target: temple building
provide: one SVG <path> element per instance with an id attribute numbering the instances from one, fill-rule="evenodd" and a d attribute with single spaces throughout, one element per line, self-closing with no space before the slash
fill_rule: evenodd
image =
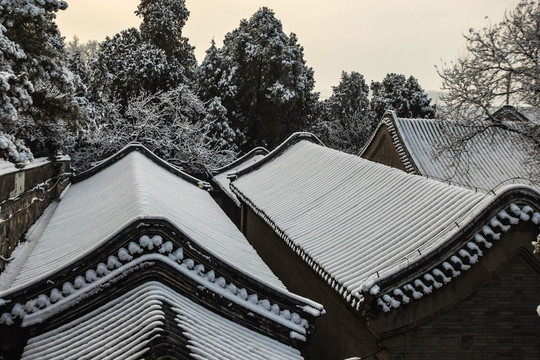
<path id="1" fill-rule="evenodd" d="M 536 311 L 540 298 L 540 254 L 534 253 L 534 244 L 540 232 L 540 194 L 533 187 L 518 184 L 503 186 L 487 193 L 445 183 L 324 147 L 312 134 L 297 133 L 255 164 L 238 172 L 230 187 L 240 201 L 242 210 L 242 230 L 262 258 L 290 290 L 323 304 L 327 314 L 319 320 L 307 353 L 311 359 L 323 359 L 357 357 L 375 359 L 398 358 L 430 359 L 481 358 L 537 358 L 540 352 L 537 335 L 540 331 L 540 319 Z"/>
<path id="2" fill-rule="evenodd" d="M 316 318 L 325 313 L 320 304 L 290 292 L 261 259 L 239 230 L 222 211 L 209 194 L 210 184 L 192 177 L 157 157 L 141 145 L 133 144 L 84 173 L 72 178 L 72 183 L 56 202 L 50 206 L 27 233 L 26 240 L 13 252 L 11 260 L 0 276 L 0 359 L 139 359 L 188 358 L 251 359 L 302 359 Z"/>

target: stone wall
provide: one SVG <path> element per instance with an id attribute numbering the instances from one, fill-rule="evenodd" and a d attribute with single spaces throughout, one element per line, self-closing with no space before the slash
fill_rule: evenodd
<path id="1" fill-rule="evenodd" d="M 51 160 L 43 161 L 36 160 L 35 164 L 30 164 L 25 167 L 0 175 L 0 272 L 4 269 L 19 241 L 32 224 L 36 221 L 51 202 L 58 198 L 69 182 L 70 168 L 70 161 L 63 158 L 52 158 Z"/>

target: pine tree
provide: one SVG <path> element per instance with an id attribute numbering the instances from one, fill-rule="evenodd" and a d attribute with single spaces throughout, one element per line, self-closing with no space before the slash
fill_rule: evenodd
<path id="1" fill-rule="evenodd" d="M 328 100 L 330 113 L 332 119 L 336 120 L 348 118 L 356 114 L 367 116 L 369 111 L 369 101 L 368 97 L 369 89 L 362 74 L 352 71 L 349 75 L 347 72 L 343 71 L 341 75 L 341 80 L 338 85 L 332 87 L 332 95 Z"/>
<path id="2" fill-rule="evenodd" d="M 63 121 L 72 126 L 83 118 L 84 114 L 73 95 L 76 87 L 76 79 L 67 67 L 64 44 L 54 20 L 57 12 L 66 9 L 67 5 L 64 1 L 50 0 L 0 0 L 0 101 L 2 108 L 0 119 L 3 129 L 26 139 L 43 143 L 50 140 L 57 135 L 51 132 L 52 124 Z"/>
<path id="3" fill-rule="evenodd" d="M 223 105 L 227 108 L 232 127 L 245 135 L 244 149 L 249 149 L 257 144 L 273 147 L 292 132 L 304 128 L 311 118 L 311 114 L 318 96 L 313 90 L 314 85 L 313 70 L 307 66 L 303 57 L 303 49 L 298 43 L 296 35 L 287 36 L 283 31 L 282 24 L 275 16 L 274 12 L 267 8 L 261 8 L 248 20 L 241 20 L 239 27 L 226 35 L 222 49 L 215 49 L 211 47 L 203 64 L 207 68 L 197 72 L 206 74 L 206 80 L 214 83 L 208 87 L 221 93 Z M 211 65 L 212 76 L 208 76 L 209 65 Z"/>
<path id="4" fill-rule="evenodd" d="M 407 79 L 404 75 L 392 73 L 388 73 L 381 83 L 377 82 L 371 82 L 371 88 L 372 92 L 371 107 L 374 112 L 377 119 L 380 119 L 386 110 L 395 110 L 398 116 L 408 118 L 434 118 L 435 112 L 430 100 L 415 78 L 411 76 Z"/>
<path id="5" fill-rule="evenodd" d="M 203 101 L 209 101 L 216 97 L 226 96 L 233 97 L 236 93 L 231 85 L 233 72 L 230 72 L 221 50 L 216 47 L 214 39 L 212 40 L 210 48 L 206 50 L 206 55 L 200 66 L 196 70 L 196 85 L 197 93 Z"/>
<path id="6" fill-rule="evenodd" d="M 157 48 L 162 50 L 169 61 L 175 60 L 185 68 L 185 73 L 190 79 L 197 64 L 194 52 L 194 47 L 190 45 L 187 38 L 182 36 L 182 30 L 188 18 L 190 13 L 185 4 L 185 0 L 142 0 L 139 5 L 135 13 L 142 18 L 142 22 L 140 26 L 140 31 L 143 39 Z"/>
<path id="7" fill-rule="evenodd" d="M 328 100 L 321 102 L 320 106 L 319 120 L 311 129 L 326 145 L 337 149 L 351 153 L 358 153 L 364 146 L 374 128 L 376 122 L 370 109 L 368 96 L 369 88 L 362 74 L 353 71 L 349 74 L 345 72 L 342 72 L 340 84 L 332 87 L 332 95 Z"/>
<path id="8" fill-rule="evenodd" d="M 102 42 L 96 56 L 92 62 L 93 71 L 95 77 L 93 81 L 93 92 L 97 97 L 108 96 L 109 100 L 118 102 L 125 107 L 129 99 L 144 93 L 153 93 L 171 89 L 186 81 L 183 71 L 183 67 L 175 61 L 170 62 L 162 51 L 143 39 L 140 32 L 134 28 L 130 28 Z"/>
<path id="9" fill-rule="evenodd" d="M 236 133 L 230 126 L 227 116 L 227 109 L 221 104 L 221 100 L 219 97 L 215 97 L 206 104 L 207 114 L 203 120 L 203 130 L 211 140 L 212 144 L 219 149 L 236 151 L 237 149 L 236 143 L 237 137 Z"/>

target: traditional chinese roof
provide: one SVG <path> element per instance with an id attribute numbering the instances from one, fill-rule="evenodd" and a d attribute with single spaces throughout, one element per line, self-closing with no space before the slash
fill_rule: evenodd
<path id="1" fill-rule="evenodd" d="M 385 291 L 404 285 L 410 298 L 417 299 L 472 265 L 501 234 L 522 220 L 540 223 L 540 195 L 530 187 L 511 186 L 500 190 L 496 195 L 480 193 L 411 174 L 355 156 L 321 146 L 302 136 L 297 136 L 281 145 L 278 152 L 272 153 L 257 164 L 257 170 L 241 172 L 231 186 L 236 195 L 266 221 L 291 248 L 354 307 L 360 308 L 366 297 L 386 295 Z M 379 307 L 389 309 L 388 302 L 383 302 Z M 397 307 L 398 301 L 391 306 Z"/>
<path id="2" fill-rule="evenodd" d="M 43 332 L 36 339 L 61 332 L 68 342 L 62 349 L 68 354 L 70 344 L 80 344 L 70 329 L 78 329 L 84 321 L 101 321 L 95 310 L 112 311 L 111 318 L 116 317 L 125 306 L 120 299 L 134 287 L 149 282 L 158 282 L 173 290 L 166 290 L 168 298 L 181 299 L 185 297 L 213 312 L 211 324 L 219 317 L 238 323 L 236 328 L 259 332 L 259 339 L 247 345 L 256 347 L 265 342 L 265 335 L 287 346 L 299 346 L 311 331 L 313 319 L 325 312 L 322 306 L 289 292 L 258 256 L 256 252 L 210 196 L 204 183 L 185 174 L 178 169 L 148 154 L 148 150 L 137 145 L 131 145 L 99 165 L 99 169 L 85 173 L 66 191 L 53 213 L 44 214 L 46 224 L 38 224 L 41 233 L 27 249 L 19 254 L 26 256 L 15 271 L 9 269 L 0 278 L 3 290 L 0 294 L 0 326 L 40 327 Z M 133 325 L 125 327 L 140 335 L 147 330 L 153 331 L 137 340 L 142 350 L 155 329 L 159 334 L 159 308 L 156 313 L 133 319 Z M 120 325 L 112 321 L 110 333 L 102 339 L 114 337 Z M 208 332 L 212 325 L 198 324 L 191 329 L 196 332 L 197 326 Z M 98 334 L 90 335 L 92 328 L 85 328 L 89 336 L 99 338 Z M 49 351 L 47 346 L 35 351 Z M 182 306 L 170 301 L 171 307 Z"/>
<path id="3" fill-rule="evenodd" d="M 245 155 L 237 159 L 231 163 L 221 168 L 209 170 L 212 176 L 212 180 L 217 184 L 222 191 L 238 205 L 240 205 L 239 201 L 232 191 L 231 191 L 229 186 L 231 179 L 235 177 L 238 172 L 253 165 L 266 156 L 269 152 L 266 148 L 258 147 L 245 154 Z"/>
<path id="4" fill-rule="evenodd" d="M 540 185 L 534 183 L 530 176 L 531 170 L 528 163 L 528 143 L 517 134 L 496 126 L 482 125 L 467 126 L 456 124 L 452 122 L 429 119 L 416 119 L 398 118 L 395 112 L 390 111 L 385 114 L 373 139 L 381 127 L 386 127 L 390 133 L 393 144 L 406 170 L 410 173 L 421 175 L 453 184 L 470 188 L 476 191 L 488 192 L 501 186 L 515 183 L 529 185 L 540 190 Z M 461 151 L 441 151 L 442 147 L 458 140 L 470 137 Z M 511 110 L 502 109 L 497 113 L 499 117 L 503 117 Z M 476 132 L 476 136 L 468 136 Z M 369 146 L 364 149 L 365 154 Z"/>
<path id="5" fill-rule="evenodd" d="M 303 359 L 298 350 L 242 326 L 217 314 L 194 302 L 172 289 L 158 282 L 147 282 L 91 312 L 60 327 L 29 339 L 21 359 L 71 359 L 90 358 L 137 359 L 148 357 L 158 347 L 162 347 L 164 352 L 175 358 L 189 358 L 191 353 L 194 358 L 231 359 L 267 359 L 278 355 L 280 359 Z"/>

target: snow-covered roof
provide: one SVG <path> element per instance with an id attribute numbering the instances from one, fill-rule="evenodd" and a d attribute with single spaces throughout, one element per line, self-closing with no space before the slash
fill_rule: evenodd
<path id="1" fill-rule="evenodd" d="M 233 322 L 194 302 L 172 289 L 158 282 L 147 282 L 89 313 L 64 325 L 29 339 L 21 359 L 78 359 L 82 358 L 103 359 L 139 359 L 147 356 L 152 347 L 159 344 L 165 346 L 180 359 L 189 356 L 200 359 L 265 359 L 278 357 L 282 359 L 303 359 L 298 350 Z M 166 312 L 174 313 L 174 319 L 170 319 Z"/>
<path id="2" fill-rule="evenodd" d="M 223 167 L 209 171 L 213 174 L 212 179 L 226 195 L 230 197 L 237 205 L 240 205 L 239 201 L 236 196 L 230 189 L 229 185 L 231 181 L 231 177 L 235 177 L 238 172 L 255 164 L 265 156 L 268 154 L 268 150 L 262 147 L 258 147 L 245 154 L 245 155 L 237 159 L 233 162 Z"/>
<path id="3" fill-rule="evenodd" d="M 497 195 L 488 195 L 414 175 L 355 156 L 321 146 L 300 137 L 290 143 L 275 156 L 269 155 L 258 163 L 258 170 L 242 173 L 231 185 L 233 191 L 274 229 L 278 235 L 353 306 L 358 306 L 365 294 L 378 295 L 377 284 L 386 279 L 391 279 L 414 264 L 420 264 L 428 258 L 444 261 L 433 255 L 460 237 L 463 226 L 493 207 L 493 203 L 506 194 L 520 192 L 538 194 L 532 188 L 508 187 Z M 491 225 L 484 226 L 485 234 L 500 234 L 499 221 L 496 217 Z M 467 250 L 462 250 L 464 256 L 474 257 L 475 243 Z M 505 208 L 498 209 L 503 217 L 507 216 Z M 534 218 L 538 224 L 540 217 L 537 212 Z M 478 238 L 479 243 L 485 240 L 481 234 Z M 522 211 L 532 212 L 530 207 Z"/>
<path id="4" fill-rule="evenodd" d="M 386 125 L 392 136 L 392 140 L 406 169 L 410 172 L 422 175 L 442 181 L 484 192 L 488 192 L 507 184 L 526 184 L 540 190 L 540 185 L 535 183 L 531 178 L 531 165 L 527 162 L 529 158 L 528 153 L 527 142 L 519 135 L 499 127 L 487 126 L 465 143 L 463 150 L 459 152 L 441 151 L 441 147 L 447 145 L 456 139 L 463 138 L 481 128 L 478 124 L 473 128 L 446 121 L 441 121 L 430 119 L 414 119 L 398 118 L 394 112 L 387 112 L 382 120 L 382 124 Z"/>
<path id="5" fill-rule="evenodd" d="M 146 219 L 162 219 L 167 220 L 183 232 L 187 237 L 212 254 L 249 275 L 263 282 L 284 290 L 282 283 L 270 270 L 241 233 L 222 211 L 207 192 L 169 172 L 138 151 L 131 151 L 118 161 L 83 181 L 71 185 L 42 235 L 10 288 L 19 288 L 43 278 L 82 258 L 87 254 L 98 248 L 133 222 Z"/>
<path id="6" fill-rule="evenodd" d="M 260 258 L 249 242 L 221 210 L 207 191 L 201 188 L 198 180 L 185 179 L 148 156 L 146 152 L 131 146 L 105 165 L 81 179 L 64 192 L 57 206 L 48 208 L 36 226 L 31 229 L 28 244 L 15 253 L 26 259 L 12 262 L 0 277 L 0 325 L 30 327 L 50 321 L 54 323 L 77 311 L 77 304 L 105 299 L 110 292 L 130 286 L 131 282 L 158 276 L 160 280 L 179 287 L 184 295 L 201 301 L 223 315 L 241 318 L 240 322 L 249 328 L 290 344 L 304 342 L 311 328 L 310 320 L 325 313 L 321 305 L 289 292 Z"/>
<path id="7" fill-rule="evenodd" d="M 118 152 L 106 158 L 94 163 L 92 167 L 76 175 L 71 177 L 71 181 L 75 183 L 86 179 L 94 175 L 103 169 L 118 161 L 133 151 L 136 151 L 142 154 L 157 165 L 190 183 L 194 184 L 209 191 L 212 187 L 206 182 L 196 178 L 182 171 L 182 169 L 162 159 L 156 155 L 150 150 L 140 143 L 136 142 L 131 142 Z"/>

